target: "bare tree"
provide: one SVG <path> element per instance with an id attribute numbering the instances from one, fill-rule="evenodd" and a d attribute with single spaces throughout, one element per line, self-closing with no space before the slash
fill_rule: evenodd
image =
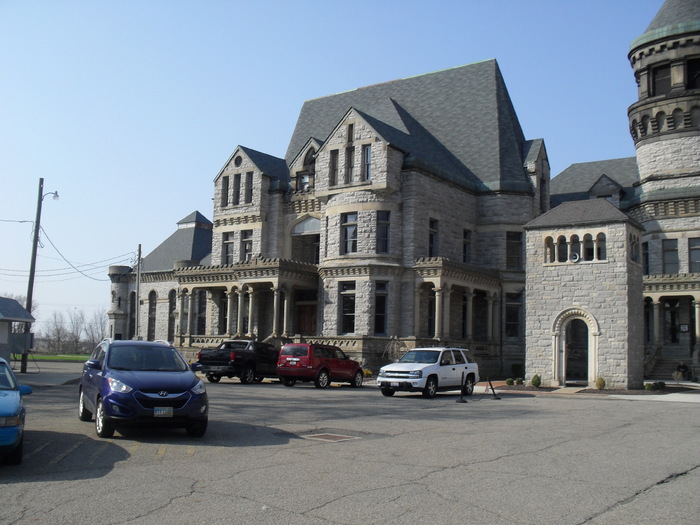
<path id="1" fill-rule="evenodd" d="M 98 343 L 106 338 L 108 333 L 108 317 L 106 308 L 104 308 L 94 311 L 90 321 L 85 324 L 85 344 L 91 351 Z"/>
<path id="2" fill-rule="evenodd" d="M 46 340 L 49 351 L 53 353 L 58 353 L 62 352 L 68 337 L 68 331 L 65 325 L 65 320 L 62 314 L 59 312 L 54 311 L 51 318 L 48 322 L 43 335 Z"/>
<path id="3" fill-rule="evenodd" d="M 74 309 L 68 312 L 68 328 L 67 335 L 68 353 L 80 353 L 81 347 L 80 343 L 83 337 L 83 333 L 85 329 L 85 317 L 82 310 Z"/>

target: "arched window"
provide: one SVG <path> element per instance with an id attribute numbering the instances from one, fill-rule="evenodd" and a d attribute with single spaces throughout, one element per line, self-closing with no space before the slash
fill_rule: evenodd
<path id="1" fill-rule="evenodd" d="M 573 235 L 571 238 L 570 251 L 569 256 L 569 260 L 573 262 L 577 262 L 581 257 L 581 243 L 578 235 Z"/>
<path id="2" fill-rule="evenodd" d="M 597 252 L 596 252 L 598 260 L 604 260 L 607 258 L 606 251 L 606 235 L 600 232 L 597 236 L 596 248 Z"/>
<path id="3" fill-rule="evenodd" d="M 666 122 L 666 114 L 662 111 L 658 113 L 657 112 L 656 118 L 657 128 L 658 132 L 662 132 L 666 130 L 667 127 Z"/>
<path id="4" fill-rule="evenodd" d="M 673 111 L 673 117 L 674 129 L 681 129 L 684 127 L 683 122 L 683 111 L 679 108 L 678 108 Z"/>
<path id="5" fill-rule="evenodd" d="M 168 297 L 168 309 L 169 313 L 168 318 L 168 342 L 174 342 L 175 338 L 175 333 L 177 302 L 177 294 L 175 290 L 170 290 Z"/>
<path id="6" fill-rule="evenodd" d="M 552 237 L 547 237 L 545 240 L 544 255 L 545 253 L 545 263 L 554 263 L 556 258 L 555 255 L 555 249 L 554 242 Z"/>
<path id="7" fill-rule="evenodd" d="M 148 298 L 148 315 L 147 338 L 148 341 L 154 341 L 155 339 L 156 310 L 157 299 L 157 295 L 155 291 L 150 291 Z"/>
<path id="8" fill-rule="evenodd" d="M 568 258 L 568 247 L 566 237 L 560 235 L 557 241 L 557 262 L 564 263 L 562 262 L 567 262 Z"/>
<path id="9" fill-rule="evenodd" d="M 594 258 L 594 246 L 591 234 L 586 234 L 584 237 L 584 253 L 583 253 L 585 261 L 592 261 Z"/>

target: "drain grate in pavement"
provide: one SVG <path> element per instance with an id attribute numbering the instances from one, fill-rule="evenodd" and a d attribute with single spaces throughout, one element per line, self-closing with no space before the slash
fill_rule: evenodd
<path id="1" fill-rule="evenodd" d="M 359 437 L 337 434 L 324 433 L 320 434 L 314 434 L 302 436 L 303 438 L 328 442 L 338 442 L 351 440 L 360 439 Z"/>

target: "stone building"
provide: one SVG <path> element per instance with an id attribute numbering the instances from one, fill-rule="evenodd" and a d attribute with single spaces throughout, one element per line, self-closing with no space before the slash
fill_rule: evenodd
<path id="1" fill-rule="evenodd" d="M 298 340 L 332 342 L 371 368 L 416 345 L 452 344 L 471 348 L 485 377 L 517 375 L 525 364 L 528 379 L 536 372 L 555 385 L 571 380 L 593 383 L 600 375 L 610 384 L 634 388 L 680 359 L 698 358 L 696 343 L 700 320 L 700 0 L 667 0 L 642 36 L 632 43 L 629 57 L 639 89 L 639 99 L 627 110 L 637 157 L 575 164 L 551 180 L 543 139 L 526 140 L 495 59 L 362 88 L 304 102 L 284 159 L 239 145 L 214 179 L 212 222 L 196 212 L 178 224 L 178 231 L 144 259 L 141 267 L 112 267 L 111 331 L 113 336 L 167 339 L 187 350 L 235 336 L 281 343 Z"/>
<path id="2" fill-rule="evenodd" d="M 371 367 L 410 347 L 446 343 L 470 347 L 487 375 L 517 363 L 522 366 L 524 353 L 523 320 L 524 285 L 523 225 L 548 209 L 550 175 L 544 141 L 525 139 L 495 59 L 307 101 L 303 106 L 284 160 L 239 145 L 214 179 L 214 200 L 210 253 L 196 257 L 181 235 L 165 242 L 145 258 L 141 268 L 113 267 L 111 325 L 114 337 L 134 337 L 137 333 L 143 338 L 168 339 L 185 349 L 211 344 L 230 337 L 249 337 L 281 344 L 293 340 L 332 342 Z M 201 217 L 190 226 L 203 228 Z"/>
<path id="3" fill-rule="evenodd" d="M 638 100 L 628 108 L 630 131 L 636 147 L 636 157 L 575 164 L 551 180 L 551 201 L 553 214 L 563 202 L 605 198 L 643 228 L 639 244 L 631 236 L 627 244 L 630 277 L 637 272 L 637 259 L 641 265 L 642 297 L 629 288 L 628 302 L 644 306 L 638 313 L 641 324 L 630 321 L 629 330 L 641 333 L 641 342 L 630 336 L 629 343 L 643 347 L 644 377 L 669 380 L 679 360 L 693 365 L 693 377 L 697 377 L 700 367 L 697 337 L 700 332 L 700 0 L 667 0 L 643 34 L 633 42 L 628 56 L 638 85 Z M 562 328 L 556 312 L 549 311 L 543 320 L 541 311 L 528 308 L 528 377 L 539 372 L 559 385 L 571 377 L 562 374 L 561 364 L 567 361 L 566 347 L 589 348 L 588 383 L 594 382 L 601 366 L 589 345 L 596 324 L 605 325 L 605 314 L 587 323 L 588 335 L 571 330 L 565 333 L 566 341 L 556 344 Z M 543 216 L 530 224 L 527 230 L 535 237 L 527 248 L 542 250 L 541 235 L 550 234 L 556 246 L 556 266 L 567 262 L 564 244 L 571 241 L 566 231 L 562 230 L 561 244 L 557 228 L 533 232 L 529 227 L 553 223 L 552 217 Z M 542 253 L 528 254 L 528 292 L 528 305 L 532 304 L 529 287 L 539 288 L 536 281 L 544 270 Z M 604 346 L 614 346 L 613 330 L 602 330 L 598 336 L 600 355 Z M 564 264 L 569 271 L 565 278 L 578 286 L 581 264 Z M 629 362 L 627 372 L 629 385 L 638 386 L 639 372 L 636 363 Z M 589 298 L 595 298 L 602 281 L 596 280 L 596 286 L 585 288 Z M 603 379 L 620 384 L 620 373 L 613 373 Z M 626 324 L 630 308 L 622 308 L 619 314 Z M 564 293 L 573 309 L 575 295 Z M 630 347 L 627 355 L 639 355 L 640 350 Z M 610 284 L 611 274 L 603 282 Z M 531 334 L 535 327 L 541 334 Z"/>

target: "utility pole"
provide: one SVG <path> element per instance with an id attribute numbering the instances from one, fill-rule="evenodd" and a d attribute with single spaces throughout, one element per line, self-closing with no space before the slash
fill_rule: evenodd
<path id="1" fill-rule="evenodd" d="M 53 195 L 54 200 L 58 200 L 59 196 L 57 191 L 45 193 L 44 195 L 43 190 L 44 179 L 40 177 L 39 182 L 36 215 L 36 219 L 34 225 L 33 241 L 26 301 L 26 310 L 31 314 L 33 295 L 34 280 L 35 276 L 37 251 L 39 241 L 40 223 L 43 198 L 48 195 Z M 20 373 L 27 373 L 28 344 L 22 355 Z M 31 323 L 25 323 L 25 335 L 31 333 Z"/>
<path id="2" fill-rule="evenodd" d="M 135 340 L 141 340 L 140 331 L 140 293 L 141 271 L 141 244 L 138 245 L 137 266 L 136 298 L 135 305 L 136 310 L 135 317 Z"/>

